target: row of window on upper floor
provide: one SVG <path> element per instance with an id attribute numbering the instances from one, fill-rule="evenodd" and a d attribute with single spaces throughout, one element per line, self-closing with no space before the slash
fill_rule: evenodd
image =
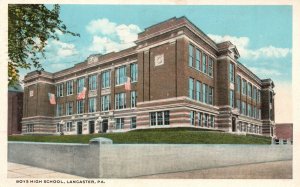
<path id="1" fill-rule="evenodd" d="M 115 96 L 115 109 L 117 110 L 126 108 L 126 95 L 125 91 L 120 93 L 116 93 Z M 110 95 L 105 95 L 101 96 L 101 103 L 99 102 L 101 105 L 101 111 L 108 111 L 110 110 L 111 102 Z M 97 104 L 97 98 L 96 97 L 92 97 L 88 99 L 88 111 L 89 113 L 96 112 Z M 73 101 L 71 101 L 65 103 L 65 114 L 68 115 L 73 115 L 74 113 L 74 106 Z M 135 91 L 131 91 L 130 94 L 130 106 L 131 108 L 135 108 L 137 103 L 137 92 Z M 80 100 L 76 101 L 76 109 L 77 109 L 76 113 L 78 114 L 82 114 L 85 112 L 84 109 L 84 100 Z M 56 116 L 60 116 L 64 115 L 63 106 L 62 102 L 56 105 Z"/>
<path id="2" fill-rule="evenodd" d="M 214 88 L 204 83 L 199 82 L 201 81 L 195 80 L 196 79 L 190 77 L 189 80 L 189 98 L 193 99 L 194 100 L 202 102 L 208 104 L 213 105 L 213 96 Z"/>
<path id="3" fill-rule="evenodd" d="M 191 44 L 189 44 L 189 57 L 188 61 L 189 67 L 192 67 L 201 72 L 211 77 L 213 77 L 213 73 L 214 61 L 212 57 L 210 57 L 205 53 L 198 48 Z"/>
<path id="4" fill-rule="evenodd" d="M 125 65 L 115 69 L 115 84 L 116 86 L 124 84 L 127 80 L 126 67 Z M 111 72 L 112 71 L 108 70 L 101 73 L 101 88 L 103 89 L 110 88 L 111 84 Z M 131 82 L 137 82 L 138 78 L 138 68 L 137 64 L 133 63 L 134 64 L 130 64 L 130 78 Z M 88 77 L 88 81 L 89 89 L 90 91 L 98 89 L 97 88 L 97 75 L 91 75 Z M 72 95 L 74 92 L 74 80 L 70 80 L 66 82 L 66 95 Z M 81 92 L 85 86 L 85 79 L 86 78 L 82 77 L 77 79 L 77 93 Z M 56 96 L 59 97 L 63 97 L 64 95 L 64 83 L 61 83 L 56 85 Z"/>

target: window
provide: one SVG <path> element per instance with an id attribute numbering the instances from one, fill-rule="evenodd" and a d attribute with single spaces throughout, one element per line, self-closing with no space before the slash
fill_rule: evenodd
<path id="1" fill-rule="evenodd" d="M 198 112 L 198 126 L 202 126 L 203 125 L 202 122 L 202 113 Z"/>
<path id="2" fill-rule="evenodd" d="M 136 117 L 131 117 L 131 124 L 130 128 L 136 128 Z"/>
<path id="3" fill-rule="evenodd" d="M 253 110 L 253 117 L 256 118 L 257 118 L 257 109 L 254 105 Z"/>
<path id="4" fill-rule="evenodd" d="M 72 131 L 72 122 L 67 122 L 66 125 L 66 131 L 68 132 Z"/>
<path id="5" fill-rule="evenodd" d="M 203 83 L 202 86 L 203 84 L 203 91 L 202 89 L 203 95 L 203 101 L 204 103 L 208 103 L 208 85 Z"/>
<path id="6" fill-rule="evenodd" d="M 248 110 L 247 114 L 250 118 L 252 115 L 252 106 L 249 104 L 248 103 L 247 110 Z"/>
<path id="7" fill-rule="evenodd" d="M 234 107 L 234 90 L 230 90 L 229 97 L 229 104 L 233 109 Z"/>
<path id="8" fill-rule="evenodd" d="M 110 107 L 110 95 L 105 95 L 101 97 L 101 105 L 102 103 L 101 110 L 104 111 L 108 111 Z"/>
<path id="9" fill-rule="evenodd" d="M 241 77 L 239 76 L 237 76 L 237 84 L 236 82 L 237 86 L 237 92 L 240 93 L 241 93 Z"/>
<path id="10" fill-rule="evenodd" d="M 246 115 L 246 103 L 242 101 L 242 114 L 245 115 Z"/>
<path id="11" fill-rule="evenodd" d="M 89 101 L 88 112 L 96 112 L 96 99 L 94 96 L 93 98 L 89 98 Z"/>
<path id="12" fill-rule="evenodd" d="M 213 115 L 210 115 L 210 127 L 214 128 L 215 127 L 214 124 L 214 119 L 215 119 Z"/>
<path id="13" fill-rule="evenodd" d="M 34 125 L 32 124 L 27 124 L 26 132 L 34 132 Z"/>
<path id="14" fill-rule="evenodd" d="M 136 91 L 132 91 L 130 92 L 131 98 L 131 108 L 135 108 L 137 103 L 137 95 Z"/>
<path id="15" fill-rule="evenodd" d="M 125 83 L 127 81 L 126 74 L 126 66 L 122 66 L 118 68 L 117 67 L 115 71 L 116 85 L 120 85 Z"/>
<path id="16" fill-rule="evenodd" d="M 72 115 L 73 113 L 73 102 L 67 102 L 66 105 L 66 115 Z"/>
<path id="17" fill-rule="evenodd" d="M 77 114 L 81 114 L 84 113 L 84 100 L 78 100 L 77 103 Z"/>
<path id="18" fill-rule="evenodd" d="M 164 125 L 168 125 L 170 124 L 169 111 L 160 111 L 156 112 L 150 112 L 150 124 L 151 126 Z"/>
<path id="19" fill-rule="evenodd" d="M 132 82 L 136 82 L 138 79 L 138 71 L 137 64 L 130 64 L 130 71 L 131 77 L 130 75 L 131 81 Z"/>
<path id="20" fill-rule="evenodd" d="M 247 84 L 246 80 L 242 79 L 242 94 L 245 95 L 246 95 L 246 93 L 247 87 L 246 89 Z"/>
<path id="21" fill-rule="evenodd" d="M 71 81 L 67 81 L 66 85 L 67 87 L 67 95 L 72 95 L 73 93 L 73 80 L 69 80 Z"/>
<path id="22" fill-rule="evenodd" d="M 58 116 L 62 116 L 63 114 L 63 104 L 57 104 L 57 108 L 56 112 L 57 110 L 56 115 Z"/>
<path id="23" fill-rule="evenodd" d="M 261 109 L 259 109 L 258 114 L 258 119 L 261 119 Z"/>
<path id="24" fill-rule="evenodd" d="M 201 87 L 201 83 L 198 81 L 196 81 L 196 100 L 199 101 L 201 100 L 201 90 L 200 92 Z"/>
<path id="25" fill-rule="evenodd" d="M 59 123 L 57 123 L 56 126 L 56 132 L 63 132 L 63 125 Z"/>
<path id="26" fill-rule="evenodd" d="M 115 109 L 122 109 L 126 108 L 126 95 L 123 91 L 123 93 L 119 93 L 115 94 Z"/>
<path id="27" fill-rule="evenodd" d="M 62 82 L 61 84 L 59 84 L 56 86 L 57 94 L 56 93 L 57 97 L 63 97 L 63 88 L 64 86 Z"/>
<path id="28" fill-rule="evenodd" d="M 208 87 L 208 104 L 212 105 L 213 103 L 213 88 L 212 87 Z"/>
<path id="29" fill-rule="evenodd" d="M 192 67 L 193 67 L 194 55 L 194 46 L 190 44 L 189 47 L 189 66 Z"/>
<path id="30" fill-rule="evenodd" d="M 109 88 L 110 86 L 110 71 L 104 71 L 102 74 L 102 88 L 104 89 L 105 88 Z"/>
<path id="31" fill-rule="evenodd" d="M 89 76 L 89 90 L 96 90 L 97 88 L 97 75 L 93 75 Z"/>
<path id="32" fill-rule="evenodd" d="M 195 126 L 195 111 L 191 111 L 190 114 L 190 125 Z"/>
<path id="33" fill-rule="evenodd" d="M 247 88 L 248 92 L 248 96 L 251 97 L 252 97 L 252 84 L 250 83 L 248 83 L 248 90 Z"/>
<path id="34" fill-rule="evenodd" d="M 199 49 L 196 49 L 196 69 L 200 71 L 201 64 L 200 63 L 200 53 L 201 53 Z"/>
<path id="35" fill-rule="evenodd" d="M 213 75 L 213 66 L 214 62 L 212 58 L 209 58 L 208 69 L 208 75 L 212 77 Z"/>
<path id="36" fill-rule="evenodd" d="M 231 63 L 229 63 L 229 78 L 230 82 L 234 83 L 234 65 Z"/>
<path id="37" fill-rule="evenodd" d="M 257 88 L 253 86 L 253 98 L 256 102 L 257 98 Z"/>
<path id="38" fill-rule="evenodd" d="M 202 56 L 202 69 L 203 73 L 207 73 L 207 55 L 203 53 Z"/>
<path id="39" fill-rule="evenodd" d="M 193 78 L 189 78 L 189 97 L 192 99 L 194 99 L 194 79 Z"/>
<path id="40" fill-rule="evenodd" d="M 208 127 L 208 114 L 204 114 L 203 117 L 204 118 L 203 121 L 204 123 L 204 127 Z"/>
<path id="41" fill-rule="evenodd" d="M 124 118 L 116 118 L 116 129 L 123 129 L 124 127 Z"/>
<path id="42" fill-rule="evenodd" d="M 236 106 L 239 110 L 240 114 L 241 113 L 241 109 L 240 100 L 238 98 L 236 101 Z"/>
<path id="43" fill-rule="evenodd" d="M 262 91 L 258 90 L 257 97 L 257 102 L 260 103 L 261 101 L 261 92 Z"/>
<path id="44" fill-rule="evenodd" d="M 79 78 L 77 81 L 77 93 L 83 92 L 82 91 L 84 87 L 84 78 Z"/>

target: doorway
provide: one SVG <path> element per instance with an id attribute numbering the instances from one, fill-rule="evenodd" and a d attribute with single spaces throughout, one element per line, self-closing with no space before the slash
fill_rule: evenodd
<path id="1" fill-rule="evenodd" d="M 77 134 L 82 134 L 82 122 L 77 122 Z"/>
<path id="2" fill-rule="evenodd" d="M 89 121 L 89 134 L 93 134 L 94 132 L 95 126 L 95 122 L 93 121 Z"/>
<path id="3" fill-rule="evenodd" d="M 105 133 L 106 133 L 106 132 L 108 128 L 108 119 L 104 119 L 102 123 L 102 132 Z"/>
<path id="4" fill-rule="evenodd" d="M 236 130 L 236 118 L 234 117 L 232 117 L 232 132 L 236 132 L 237 128 Z"/>

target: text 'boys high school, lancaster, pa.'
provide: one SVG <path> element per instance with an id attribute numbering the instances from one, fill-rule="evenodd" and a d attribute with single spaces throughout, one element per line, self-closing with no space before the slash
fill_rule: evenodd
<path id="1" fill-rule="evenodd" d="M 38 73 L 34 72 L 28 73 L 25 78 L 22 130 L 22 134 L 86 134 L 104 132 L 119 132 L 145 128 L 176 127 L 190 127 L 221 130 L 227 132 L 258 134 L 268 136 L 273 136 L 274 118 L 274 82 L 270 79 L 261 79 L 244 66 L 238 61 L 239 55 L 238 49 L 229 41 L 216 43 L 185 17 L 170 19 L 147 28 L 139 34 L 135 46 L 118 52 L 114 52 L 102 55 L 92 55 L 85 61 L 77 64 L 73 67 L 53 73 L 45 72 Z"/>

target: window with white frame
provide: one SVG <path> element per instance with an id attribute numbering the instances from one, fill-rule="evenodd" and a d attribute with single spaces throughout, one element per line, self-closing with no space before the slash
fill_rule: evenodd
<path id="1" fill-rule="evenodd" d="M 93 75 L 89 76 L 89 90 L 91 91 L 92 90 L 96 90 L 97 88 L 97 75 Z"/>
<path id="2" fill-rule="evenodd" d="M 194 46 L 190 44 L 189 47 L 189 66 L 192 67 L 193 67 L 194 55 Z"/>
<path id="3" fill-rule="evenodd" d="M 94 97 L 90 98 L 89 99 L 88 112 L 96 112 L 96 98 Z"/>
<path id="4" fill-rule="evenodd" d="M 126 73 L 126 66 L 123 66 L 116 68 L 115 73 L 115 79 L 116 85 L 120 85 L 124 84 L 127 80 Z"/>
<path id="5" fill-rule="evenodd" d="M 124 127 L 124 118 L 116 118 L 116 129 L 123 129 Z"/>
<path id="6" fill-rule="evenodd" d="M 108 111 L 110 107 L 110 95 L 105 95 L 101 97 L 101 110 L 104 111 Z"/>
<path id="7" fill-rule="evenodd" d="M 248 110 L 247 114 L 250 118 L 252 115 L 252 106 L 249 104 L 248 103 L 247 110 Z"/>
<path id="8" fill-rule="evenodd" d="M 252 97 L 256 102 L 257 98 L 257 89 L 254 85 L 253 88 L 253 97 Z"/>
<path id="9" fill-rule="evenodd" d="M 56 126 L 56 132 L 63 132 L 63 125 L 59 123 L 57 123 Z"/>
<path id="10" fill-rule="evenodd" d="M 208 69 L 208 75 L 212 77 L 213 75 L 213 70 L 214 62 L 212 58 L 209 58 Z"/>
<path id="11" fill-rule="evenodd" d="M 73 80 L 68 81 L 66 82 L 67 90 L 67 95 L 72 95 L 73 93 Z"/>
<path id="12" fill-rule="evenodd" d="M 250 83 L 248 83 L 248 90 L 247 88 L 248 92 L 248 96 L 251 97 L 252 97 L 252 84 Z"/>
<path id="13" fill-rule="evenodd" d="M 258 119 L 261 119 L 261 109 L 259 109 L 258 114 Z"/>
<path id="14" fill-rule="evenodd" d="M 73 113 L 73 102 L 67 102 L 66 105 L 66 115 L 72 115 Z"/>
<path id="15" fill-rule="evenodd" d="M 170 123 L 169 111 L 160 111 L 156 112 L 150 112 L 150 125 L 153 126 L 167 125 L 171 124 Z"/>
<path id="16" fill-rule="evenodd" d="M 81 114 L 84 113 L 84 100 L 78 100 L 77 103 L 77 114 Z"/>
<path id="17" fill-rule="evenodd" d="M 202 53 L 202 72 L 206 74 L 207 72 L 207 55 L 204 53 Z"/>
<path id="18" fill-rule="evenodd" d="M 80 77 L 77 81 L 77 93 L 81 93 L 85 85 L 83 76 L 81 79 Z"/>
<path id="19" fill-rule="evenodd" d="M 229 63 L 229 78 L 230 82 L 234 83 L 234 67 L 233 63 Z"/>
<path id="20" fill-rule="evenodd" d="M 57 105 L 56 110 L 56 115 L 58 116 L 62 116 L 63 114 L 63 104 L 57 104 L 56 107 Z"/>
<path id="21" fill-rule="evenodd" d="M 131 108 L 135 108 L 136 107 L 137 99 L 137 92 L 136 91 L 132 91 L 130 92 L 131 98 Z"/>
<path id="22" fill-rule="evenodd" d="M 242 80 L 242 94 L 245 95 L 247 94 L 247 81 L 243 79 Z"/>
<path id="23" fill-rule="evenodd" d="M 195 111 L 190 111 L 190 125 L 195 126 Z"/>
<path id="24" fill-rule="evenodd" d="M 130 128 L 136 128 L 136 117 L 131 117 L 131 123 Z"/>
<path id="25" fill-rule="evenodd" d="M 67 122 L 66 125 L 66 132 L 71 132 L 72 130 L 72 122 Z"/>
<path id="26" fill-rule="evenodd" d="M 202 113 L 198 112 L 198 126 L 202 126 Z"/>
<path id="27" fill-rule="evenodd" d="M 196 61 L 195 68 L 200 71 L 200 66 L 201 68 L 200 64 L 201 65 L 200 59 L 201 55 L 201 53 L 199 49 L 196 49 Z"/>
<path id="28" fill-rule="evenodd" d="M 203 101 L 204 103 L 208 103 L 208 85 L 203 83 L 202 85 L 203 87 L 202 91 L 203 95 Z"/>
<path id="29" fill-rule="evenodd" d="M 203 117 L 203 119 L 204 127 L 208 127 L 208 117 L 209 115 L 208 114 L 204 114 Z"/>
<path id="30" fill-rule="evenodd" d="M 190 77 L 189 80 L 189 98 L 194 99 L 194 79 Z"/>
<path id="31" fill-rule="evenodd" d="M 131 82 L 136 82 L 138 79 L 138 65 L 135 63 L 131 64 L 130 65 L 130 74 Z"/>
<path id="32" fill-rule="evenodd" d="M 247 114 L 246 109 L 246 104 L 243 100 L 242 103 L 242 114 L 245 115 Z"/>
<path id="33" fill-rule="evenodd" d="M 57 97 L 63 97 L 63 93 L 64 85 L 63 83 L 56 85 L 56 89 L 57 95 L 56 93 Z"/>
<path id="34" fill-rule="evenodd" d="M 260 103 L 261 101 L 261 92 L 262 91 L 258 90 L 257 97 L 257 103 Z"/>
<path id="35" fill-rule="evenodd" d="M 123 91 L 122 93 L 119 93 L 115 94 L 115 109 L 122 109 L 126 108 L 126 95 Z"/>
<path id="36" fill-rule="evenodd" d="M 208 87 L 208 104 L 213 105 L 213 88 L 212 87 Z"/>
<path id="37" fill-rule="evenodd" d="M 240 113 L 241 113 L 241 107 L 240 100 L 238 98 L 236 101 L 236 108 L 238 108 Z"/>
<path id="38" fill-rule="evenodd" d="M 233 109 L 234 107 L 234 90 L 230 90 L 229 95 L 229 104 Z"/>
<path id="39" fill-rule="evenodd" d="M 34 124 L 27 124 L 26 127 L 27 127 L 26 130 L 27 133 L 34 132 Z"/>
<path id="40" fill-rule="evenodd" d="M 201 82 L 200 81 L 196 81 L 196 99 L 197 101 L 201 101 Z"/>
<path id="41" fill-rule="evenodd" d="M 111 83 L 110 78 L 110 71 L 109 70 L 107 71 L 102 72 L 102 89 L 109 88 L 110 86 L 110 81 Z"/>
<path id="42" fill-rule="evenodd" d="M 257 109 L 255 105 L 253 108 L 253 117 L 256 118 L 257 118 Z"/>
<path id="43" fill-rule="evenodd" d="M 210 121 L 209 119 L 210 125 L 210 127 L 213 128 L 215 127 L 215 119 L 214 121 L 215 117 L 212 115 L 210 115 Z"/>

